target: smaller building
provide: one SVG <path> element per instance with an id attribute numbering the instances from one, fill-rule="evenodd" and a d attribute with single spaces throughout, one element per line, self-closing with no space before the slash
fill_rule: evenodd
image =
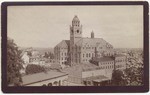
<path id="1" fill-rule="evenodd" d="M 68 78 L 68 74 L 64 73 L 65 72 L 55 71 L 47 71 L 49 72 L 44 72 L 28 75 L 26 75 L 22 77 L 22 82 L 23 80 L 22 86 L 67 86 L 68 84 L 68 80 L 67 82 Z"/>
<path id="2" fill-rule="evenodd" d="M 99 79 L 100 81 L 100 79 L 104 78 L 102 79 L 105 79 L 105 81 L 109 81 L 112 79 L 106 76 L 108 76 L 105 71 L 104 69 L 100 69 L 100 67 L 90 63 L 87 64 L 85 63 L 77 65 L 76 65 L 69 68 L 65 68 L 64 70 L 67 74 L 68 72 L 68 82 L 71 83 L 72 83 L 84 86 L 92 86 L 97 84 L 92 83 L 95 81 L 93 80 Z M 104 82 L 102 81 L 104 80 L 101 80 L 101 82 L 99 81 L 99 83 Z"/>
<path id="3" fill-rule="evenodd" d="M 107 71 L 111 71 L 115 69 L 120 69 L 121 70 L 126 68 L 126 56 L 125 56 L 121 54 L 116 54 L 118 55 L 108 56 L 97 58 L 93 58 L 90 62 L 98 66 L 102 69 L 106 69 Z"/>

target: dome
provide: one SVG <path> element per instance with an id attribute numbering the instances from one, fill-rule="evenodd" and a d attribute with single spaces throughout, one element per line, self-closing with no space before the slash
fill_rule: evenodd
<path id="1" fill-rule="evenodd" d="M 77 16 L 78 15 L 75 15 L 72 21 L 80 21 Z"/>

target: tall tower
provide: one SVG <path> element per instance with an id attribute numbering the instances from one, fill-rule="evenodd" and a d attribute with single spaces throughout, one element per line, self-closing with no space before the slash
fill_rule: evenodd
<path id="1" fill-rule="evenodd" d="M 74 44 L 82 38 L 82 25 L 80 25 L 80 21 L 76 15 L 75 15 L 72 21 L 72 26 L 70 26 L 70 41 L 72 45 Z"/>
<path id="2" fill-rule="evenodd" d="M 70 61 L 71 65 L 75 65 L 76 61 L 76 57 L 77 53 L 75 49 L 75 43 L 79 41 L 81 38 L 82 40 L 82 25 L 80 25 L 80 21 L 76 15 L 75 15 L 72 21 L 72 25 L 70 25 L 70 54 L 69 52 L 70 56 Z"/>

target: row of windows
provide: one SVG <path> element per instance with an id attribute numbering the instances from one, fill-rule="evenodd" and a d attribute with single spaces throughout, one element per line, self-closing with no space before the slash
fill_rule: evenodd
<path id="1" fill-rule="evenodd" d="M 66 53 L 61 53 L 62 56 L 67 56 L 69 55 L 65 52 Z M 60 56 L 60 53 L 57 53 L 56 56 Z"/>
<path id="2" fill-rule="evenodd" d="M 86 59 L 83 59 L 83 62 L 88 62 L 90 60 Z"/>
<path id="3" fill-rule="evenodd" d="M 110 65 L 112 66 L 103 66 L 99 68 L 101 69 L 113 69 L 114 67 L 114 65 Z"/>
<path id="4" fill-rule="evenodd" d="M 115 54 L 112 53 L 107 53 L 103 55 L 107 56 L 111 56 Z"/>
<path id="5" fill-rule="evenodd" d="M 95 49 L 95 47 L 83 47 L 83 49 Z M 99 49 L 103 49 L 103 47 L 98 47 L 100 48 L 96 48 Z"/>
<path id="6" fill-rule="evenodd" d="M 64 54 L 64 56 L 68 56 L 67 55 L 66 51 L 65 53 L 62 53 L 62 57 Z"/>
<path id="7" fill-rule="evenodd" d="M 83 57 L 94 57 L 94 53 L 85 53 L 87 54 L 83 54 Z"/>
<path id="8" fill-rule="evenodd" d="M 103 66 L 99 68 L 101 69 L 113 69 L 114 67 L 115 66 L 113 65 L 109 66 Z M 117 68 L 121 68 L 125 66 L 121 65 L 116 65 L 115 67 Z"/>
<path id="9" fill-rule="evenodd" d="M 102 62 L 101 65 L 112 64 L 114 64 L 114 62 Z"/>
<path id="10" fill-rule="evenodd" d="M 83 47 L 83 49 L 95 49 L 95 47 L 85 47 L 87 46 Z M 81 47 L 72 47 L 72 49 L 79 49 L 80 51 Z M 103 49 L 103 47 L 99 47 L 99 49 Z M 97 47 L 97 49 L 98 49 L 98 48 Z"/>
<path id="11" fill-rule="evenodd" d="M 57 50 L 63 49 L 67 50 L 65 49 L 69 49 L 66 47 L 62 48 L 64 47 L 60 48 L 61 47 L 56 47 Z"/>
<path id="12" fill-rule="evenodd" d="M 126 60 L 124 59 L 120 60 L 116 60 L 116 62 L 124 62 Z"/>
<path id="13" fill-rule="evenodd" d="M 58 57 L 55 59 L 60 60 L 67 60 L 67 57 L 60 57 L 62 58 Z"/>
<path id="14" fill-rule="evenodd" d="M 116 65 L 116 68 L 120 68 L 125 66 L 124 65 Z"/>

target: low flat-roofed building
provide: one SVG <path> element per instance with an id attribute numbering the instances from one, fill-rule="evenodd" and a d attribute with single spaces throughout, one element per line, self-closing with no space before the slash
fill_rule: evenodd
<path id="1" fill-rule="evenodd" d="M 47 71 L 49 72 L 44 72 L 28 75 L 26 75 L 22 77 L 22 82 L 23 80 L 22 86 L 67 86 L 68 74 L 63 72 L 57 71 Z"/>
<path id="2" fill-rule="evenodd" d="M 83 84 L 87 86 L 105 86 L 110 84 L 111 79 L 103 75 L 97 75 L 99 76 L 94 76 L 88 77 L 83 79 Z"/>
<path id="3" fill-rule="evenodd" d="M 85 79 L 90 77 L 92 77 L 90 78 L 95 77 L 95 79 L 99 77 L 96 76 L 104 76 L 104 74 L 107 78 L 107 72 L 106 74 L 105 70 L 101 69 L 100 67 L 90 63 L 86 64 L 87 63 L 83 64 L 85 63 L 81 64 L 78 65 L 74 66 L 73 66 L 69 68 L 64 69 L 64 71 L 68 73 L 68 82 L 73 83 L 79 84 L 83 84 L 84 86 L 84 83 Z M 111 78 L 108 78 L 109 81 Z"/>

